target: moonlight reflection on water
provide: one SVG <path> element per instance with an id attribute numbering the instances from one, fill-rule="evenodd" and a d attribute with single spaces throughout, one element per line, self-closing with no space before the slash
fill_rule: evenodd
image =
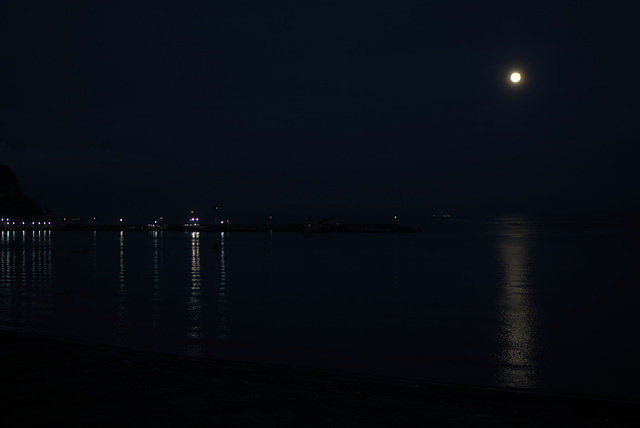
<path id="1" fill-rule="evenodd" d="M 532 389 L 537 387 L 536 348 L 537 321 L 535 294 L 535 289 L 531 273 L 531 255 L 529 249 L 529 243 L 526 236 L 511 235 L 500 238 L 499 243 L 499 258 L 503 270 L 501 276 L 499 306 L 499 353 L 498 386 Z"/>
<path id="2" fill-rule="evenodd" d="M 541 390 L 606 392 L 634 395 L 639 377 L 636 361 L 640 358 L 635 329 L 640 321 L 635 307 L 638 272 L 635 264 L 640 248 L 626 225 L 613 233 L 610 224 L 587 230 L 581 225 L 546 228 L 534 222 L 450 222 L 436 222 L 423 234 L 319 234 L 314 236 L 292 233 L 114 232 L 0 231 L 0 327 L 62 336 L 143 350 L 220 359 L 296 365 L 458 383 Z"/>

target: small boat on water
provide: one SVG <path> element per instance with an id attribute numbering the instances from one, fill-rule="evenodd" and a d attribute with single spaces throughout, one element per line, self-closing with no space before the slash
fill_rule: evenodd
<path id="1" fill-rule="evenodd" d="M 433 215 L 433 217 L 435 220 L 439 220 L 443 221 L 444 220 L 448 220 L 452 218 L 450 214 L 449 213 L 444 211 L 441 211 Z"/>

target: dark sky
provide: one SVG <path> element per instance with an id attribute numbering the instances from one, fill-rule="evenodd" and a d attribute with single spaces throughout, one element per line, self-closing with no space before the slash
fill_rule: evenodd
<path id="1" fill-rule="evenodd" d="M 430 212 L 443 209 L 458 212 L 640 211 L 638 157 L 638 22 L 629 2 L 613 2 L 343 1 L 337 2 L 273 1 L 7 1 L 0 5 L 0 161 L 15 169 L 24 192 L 54 211 L 80 215 L 147 217 L 182 214 L 193 208 L 207 214 L 218 204 L 231 216 L 285 213 L 318 216 L 354 213 Z M 508 75 L 516 69 L 524 75 L 520 85 L 509 84 Z"/>

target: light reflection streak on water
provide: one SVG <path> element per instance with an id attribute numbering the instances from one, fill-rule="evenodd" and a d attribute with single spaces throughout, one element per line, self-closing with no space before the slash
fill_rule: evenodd
<path id="1" fill-rule="evenodd" d="M 92 271 L 94 284 L 96 284 L 98 275 L 97 274 L 97 231 L 93 231 L 93 233 L 92 264 L 93 269 Z"/>
<path id="2" fill-rule="evenodd" d="M 152 293 L 153 323 L 152 325 L 154 332 L 158 332 L 160 321 L 160 279 L 159 256 L 159 239 L 162 235 L 162 232 L 152 231 L 152 246 L 153 244 L 152 263 L 153 274 L 152 281 L 153 281 L 152 288 Z"/>
<path id="3" fill-rule="evenodd" d="M 18 232 L 3 230 L 0 236 L 0 293 L 2 309 L 2 320 L 16 326 L 28 325 L 33 320 L 37 320 L 47 327 L 52 314 L 52 280 L 53 282 L 51 232 L 39 230 Z M 19 232 L 21 237 L 16 239 Z"/>
<path id="4" fill-rule="evenodd" d="M 218 298 L 217 302 L 219 317 L 219 325 L 218 340 L 223 341 L 228 340 L 229 327 L 228 324 L 228 312 L 227 285 L 225 251 L 225 233 L 220 231 L 220 283 L 218 291 Z"/>
<path id="5" fill-rule="evenodd" d="M 191 355 L 200 356 L 202 353 L 202 347 L 199 341 L 202 339 L 203 321 L 203 312 L 201 272 L 200 251 L 200 232 L 190 232 L 190 278 L 191 282 L 187 304 L 187 315 L 189 323 L 188 331 L 187 335 L 191 340 L 188 351 Z"/>
<path id="6" fill-rule="evenodd" d="M 20 263 L 21 267 L 20 286 L 24 288 L 27 284 L 26 269 L 26 231 L 22 231 L 21 249 L 20 256 L 21 254 Z"/>
<path id="7" fill-rule="evenodd" d="M 40 261 L 40 255 L 38 251 L 39 249 L 38 240 L 36 236 L 36 231 L 32 231 L 31 242 L 31 253 L 30 257 L 32 262 L 31 263 L 31 268 L 30 275 L 32 284 L 37 286 L 39 273 Z"/>
<path id="8" fill-rule="evenodd" d="M 16 244 L 15 231 L 8 231 L 4 230 L 1 232 L 0 247 L 0 290 L 3 301 L 1 306 L 6 309 L 1 312 L 7 314 L 2 317 L 3 322 L 10 317 L 10 309 L 13 308 L 16 290 L 16 257 L 15 246 Z"/>
<path id="9" fill-rule="evenodd" d="M 15 231 L 9 231 L 3 230 L 1 233 L 0 246 L 1 244 L 0 263 L 0 267 L 2 275 L 0 278 L 0 284 L 3 288 L 12 286 L 15 282 L 16 278 L 16 256 L 14 248 L 16 244 L 15 241 Z"/>
<path id="10" fill-rule="evenodd" d="M 127 332 L 127 316 L 126 312 L 127 308 L 127 286 L 125 278 L 124 253 L 124 231 L 120 231 L 119 238 L 119 267 L 118 280 L 119 290 L 117 306 L 117 328 L 116 326 L 117 339 L 120 343 L 124 343 Z"/>
<path id="11" fill-rule="evenodd" d="M 531 269 L 529 242 L 526 236 L 516 236 L 500 237 L 499 248 L 499 255 L 502 268 L 499 303 L 499 357 L 500 364 L 497 381 L 499 386 L 514 388 L 535 388 L 537 384 L 537 373 L 535 348 L 537 340 L 537 314 Z"/>
<path id="12" fill-rule="evenodd" d="M 34 298 L 32 301 L 31 308 L 36 318 L 45 321 L 49 319 L 52 313 L 52 303 L 50 298 L 51 294 L 53 276 L 52 269 L 52 250 L 51 231 L 36 230 L 38 231 L 32 231 L 31 272 L 31 293 Z"/>
<path id="13" fill-rule="evenodd" d="M 21 248 L 19 262 L 20 268 L 20 279 L 17 283 L 19 288 L 19 294 L 20 298 L 18 302 L 20 303 L 19 308 L 19 314 L 18 321 L 21 323 L 29 319 L 29 314 L 26 313 L 29 305 L 27 291 L 31 287 L 28 287 L 27 270 L 26 243 L 27 245 L 26 235 L 26 231 L 22 231 L 21 238 Z"/>

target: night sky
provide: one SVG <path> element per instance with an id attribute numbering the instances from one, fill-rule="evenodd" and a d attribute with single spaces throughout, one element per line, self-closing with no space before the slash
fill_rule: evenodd
<path id="1" fill-rule="evenodd" d="M 414 213 L 428 215 L 440 210 L 466 216 L 513 212 L 640 212 L 638 155 L 639 75 L 637 20 L 631 2 L 325 1 L 61 1 L 7 0 L 0 4 L 0 161 L 15 170 L 24 192 L 44 207 L 69 215 L 153 219 L 159 215 L 179 216 L 193 209 L 206 215 L 219 205 L 229 217 L 259 219 L 269 215 L 363 217 L 373 213 Z M 517 86 L 509 82 L 510 71 L 519 71 L 524 78 Z"/>

